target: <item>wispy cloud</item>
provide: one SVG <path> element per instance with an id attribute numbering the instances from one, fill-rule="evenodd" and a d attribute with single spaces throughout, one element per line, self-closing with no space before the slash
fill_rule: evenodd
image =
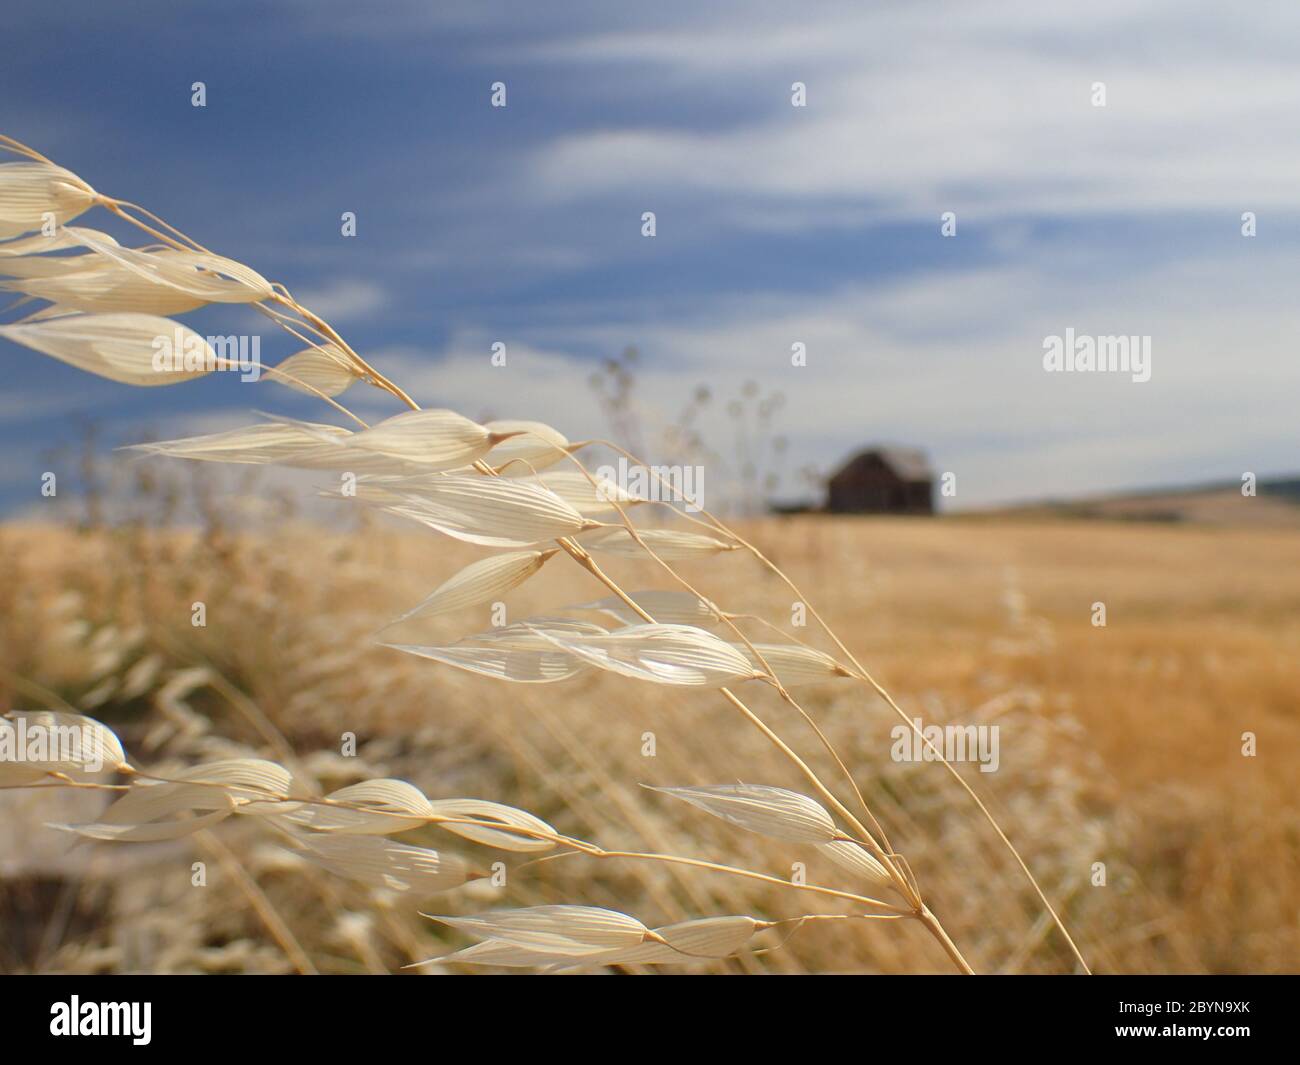
<path id="1" fill-rule="evenodd" d="M 388 294 L 378 283 L 363 279 L 337 279 L 295 293 L 295 298 L 315 313 L 330 321 L 349 322 L 366 319 L 387 306 L 389 302 Z"/>
<path id="2" fill-rule="evenodd" d="M 53 418 L 64 418 L 79 412 L 87 413 L 93 409 L 94 401 L 88 389 L 70 389 L 54 393 L 23 390 L 0 395 L 0 427 L 24 425 Z"/>
<path id="3" fill-rule="evenodd" d="M 1065 265 L 1036 258 L 885 283 L 847 284 L 818 298 L 765 293 L 714 301 L 701 311 L 652 324 L 634 320 L 536 329 L 534 344 L 510 345 L 506 367 L 490 365 L 490 331 L 467 329 L 435 353 L 400 349 L 375 352 L 376 362 L 412 385 L 419 399 L 476 415 L 519 416 L 540 412 L 573 437 L 604 433 L 583 384 L 589 364 L 563 352 L 563 340 L 611 351 L 632 342 L 642 351 L 638 390 L 651 415 L 679 410 L 697 384 L 709 384 L 719 395 L 735 394 L 746 379 L 787 395 L 780 428 L 793 438 L 794 462 L 827 468 L 856 446 L 881 439 L 927 446 L 943 469 L 959 473 L 958 506 L 973 506 L 1014 499 L 1078 495 L 1110 487 L 1235 477 L 1245 470 L 1283 470 L 1300 461 L 1281 437 L 1300 379 L 1300 367 L 1288 357 L 1287 255 L 1242 252 L 1229 261 L 1208 257 L 1137 272 L 1090 273 L 1083 279 Z M 1100 335 L 1152 336 L 1152 380 L 1136 384 L 1128 375 L 1047 374 L 1042 365 L 1044 339 L 1068 328 Z M 791 344 L 806 344 L 808 366 L 791 366 Z"/>
<path id="4" fill-rule="evenodd" d="M 559 200 L 603 195 L 680 196 L 686 191 L 810 206 L 866 205 L 876 218 L 935 217 L 941 210 L 967 211 L 973 221 L 1032 212 L 1093 214 L 1120 211 L 1293 209 L 1300 157 L 1285 137 L 1261 136 L 1262 129 L 1281 129 L 1300 106 L 1300 71 L 1286 51 L 1265 42 L 1295 38 L 1300 12 L 1285 6 L 1267 5 L 1249 33 L 1209 25 L 1183 4 L 1092 4 L 1084 30 L 1077 26 L 1077 11 L 1045 4 L 947 5 L 940 19 L 930 4 L 841 8 L 838 19 L 812 19 L 792 7 L 737 34 L 734 20 L 714 19 L 664 32 L 599 33 L 533 47 L 526 54 L 557 64 L 578 63 L 650 86 L 663 77 L 695 85 L 702 107 L 721 84 L 730 102 L 742 94 L 748 105 L 728 107 L 728 118 L 703 129 L 690 111 L 651 123 L 605 124 L 559 137 L 539 149 L 526 182 Z M 797 80 L 807 85 L 807 107 L 791 107 L 790 86 Z M 1106 84 L 1106 107 L 1092 106 L 1093 83 Z"/>
<path id="5" fill-rule="evenodd" d="M 1208 2 L 1097 0 L 1081 19 L 1077 5 L 824 1 L 812 11 L 780 1 L 615 5 L 589 0 L 544 5 L 391 3 L 377 20 L 343 0 L 282 4 L 250 35 L 210 16 L 198 33 L 160 0 L 128 28 L 94 11 L 70 24 L 32 0 L 17 0 L 0 126 L 31 137 L 55 114 L 54 152 L 73 129 L 66 162 L 287 285 L 420 399 L 475 415 L 540 416 L 581 437 L 605 430 L 585 383 L 596 358 L 637 344 L 644 400 L 667 419 L 697 382 L 729 394 L 748 378 L 783 392 L 792 463 L 827 466 L 873 438 L 920 444 L 959 476 L 959 504 L 1300 467 L 1288 404 L 1298 382 L 1290 341 L 1300 157 L 1290 130 L 1300 106 L 1300 9 L 1281 3 L 1253 4 L 1249 21 Z M 306 412 L 302 396 L 205 380 L 159 399 L 92 381 L 85 390 L 104 419 L 145 423 L 248 422 L 250 406 Z M 79 403 L 68 370 L 6 350 L 10 398 L 0 401 L 0 444 L 17 449 L 33 432 L 68 440 Z M 1152 382 L 1044 375 L 1042 337 L 1067 329 L 1153 337 Z M 210 82 L 210 107 L 199 114 L 144 67 L 121 67 L 121 53 L 171 54 L 181 40 Z M 331 116 L 308 136 L 252 105 L 274 95 L 284 110 Z M 213 308 L 210 332 L 264 329 L 243 310 Z M 338 240 L 338 214 L 358 210 L 362 236 Z M 378 396 L 352 391 L 368 418 L 393 412 Z M 509 84 L 509 108 L 489 107 L 489 86 Z M 638 235 L 643 210 L 658 212 L 658 237 Z M 940 212 L 957 212 L 958 236 L 939 236 Z M 1258 237 L 1240 236 L 1241 212 L 1257 212 Z M 790 367 L 792 342 L 807 344 L 809 366 Z M 507 368 L 488 361 L 495 340 L 508 345 Z M 807 108 L 789 104 L 794 81 L 807 84 Z M 1092 107 L 1092 83 L 1106 83 L 1107 107 Z"/>

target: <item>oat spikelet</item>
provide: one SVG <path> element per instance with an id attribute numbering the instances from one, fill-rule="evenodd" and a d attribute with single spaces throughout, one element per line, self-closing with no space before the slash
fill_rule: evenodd
<path id="1" fill-rule="evenodd" d="M 685 801 L 729 823 L 764 836 L 794 842 L 826 844 L 843 837 L 827 811 L 815 801 L 798 793 L 779 788 L 757 785 L 736 784 L 692 787 L 658 787 L 651 789 Z"/>
<path id="2" fill-rule="evenodd" d="M 0 239 L 16 237 L 41 229 L 51 215 L 60 225 L 87 211 L 96 202 L 97 194 L 87 183 L 70 171 L 52 164 L 38 161 L 0 163 Z"/>
<path id="3" fill-rule="evenodd" d="M 148 387 L 174 384 L 203 376 L 216 364 L 216 357 L 205 338 L 179 323 L 166 318 L 136 313 L 74 315 L 36 324 L 0 325 L 0 336 L 53 357 L 87 372 L 125 384 Z M 173 345 L 174 359 L 163 362 L 156 360 L 160 349 L 155 342 L 161 338 Z M 168 368 L 176 364 L 203 367 L 198 369 Z"/>
<path id="4" fill-rule="evenodd" d="M 557 553 L 558 548 L 545 551 L 530 551 L 510 552 L 483 559 L 464 568 L 443 583 L 415 607 L 397 619 L 394 623 L 420 616 L 433 616 L 493 601 L 526 581 Z"/>

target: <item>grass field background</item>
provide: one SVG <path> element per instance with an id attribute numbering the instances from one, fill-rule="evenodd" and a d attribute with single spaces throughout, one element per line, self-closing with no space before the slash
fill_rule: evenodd
<path id="1" fill-rule="evenodd" d="M 962 767 L 1029 862 L 1097 972 L 1274 972 L 1300 969 L 1300 820 L 1294 778 L 1300 746 L 1300 541 L 1290 529 L 1015 518 L 845 519 L 808 516 L 756 521 L 742 529 L 796 580 L 877 679 L 926 724 L 998 724 L 999 771 Z M 384 773 L 413 780 L 432 797 L 474 796 L 516 804 L 603 846 L 685 854 L 790 877 L 804 859 L 809 882 L 846 887 L 844 873 L 788 845 L 740 832 L 638 785 L 749 782 L 799 788 L 787 766 L 716 696 L 593 676 L 547 686 L 497 684 L 374 645 L 374 632 L 475 555 L 461 544 L 380 525 L 328 531 L 284 515 L 236 532 L 213 522 L 200 532 L 140 523 L 91 530 L 19 522 L 0 527 L 0 706 L 70 705 L 112 724 L 138 765 L 178 765 L 243 746 L 281 758 L 256 722 L 266 719 L 289 743 L 301 770 L 328 788 Z M 88 820 L 104 800 L 97 793 L 0 793 L 0 967 L 10 970 L 286 971 L 291 965 L 250 899 L 251 882 L 321 971 L 384 971 L 464 945 L 468 940 L 419 917 L 411 900 L 384 898 L 310 868 L 243 820 L 178 844 L 73 846 L 45 822 Z M 955 940 L 980 972 L 1070 971 L 1069 955 L 991 831 L 939 766 L 891 760 L 893 716 L 871 693 L 846 681 L 805 689 L 803 701 L 832 739 Z M 614 907 L 656 924 L 698 915 L 836 912 L 836 904 L 694 869 L 573 857 L 529 865 L 511 855 L 504 889 L 482 885 L 423 901 L 427 913 L 571 900 Z M 751 955 L 690 969 L 790 972 L 948 971 L 942 952 L 910 922 L 835 922 L 763 933 Z M 790 622 L 790 593 L 738 554 L 682 569 L 722 606 Z M 508 599 L 510 621 L 601 596 L 555 562 Z M 768 692 L 749 684 L 754 705 L 830 782 L 837 778 L 806 726 Z M 490 625 L 487 608 L 392 631 L 403 642 L 447 642 Z M 627 588 L 659 585 L 652 568 L 612 559 L 611 572 Z M 358 757 L 339 755 L 346 732 L 357 735 Z M 205 861 L 207 886 L 192 886 L 193 862 Z M 206 628 L 190 624 L 195 601 L 206 604 Z M 1242 756 L 1245 732 L 1256 735 L 1257 756 Z M 1106 604 L 1106 627 L 1092 624 L 1096 602 Z M 799 635 L 829 649 L 810 626 Z M 410 837 L 446 844 L 431 830 Z"/>

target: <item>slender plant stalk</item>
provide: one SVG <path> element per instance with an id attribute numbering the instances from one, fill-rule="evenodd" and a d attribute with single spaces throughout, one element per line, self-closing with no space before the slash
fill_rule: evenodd
<path id="1" fill-rule="evenodd" d="M 751 871 L 673 855 L 607 850 L 574 838 L 513 825 L 509 829 L 525 838 L 530 835 L 589 857 L 655 861 L 710 870 L 837 897 L 887 911 L 883 913 L 848 915 L 806 915 L 791 921 L 867 917 L 910 917 L 919 921 L 962 973 L 974 971 L 923 899 L 906 860 L 895 852 L 882 826 L 871 811 L 853 775 L 821 728 L 790 692 L 759 649 L 736 623 L 746 616 L 724 613 L 720 616 L 761 667 L 756 676 L 771 684 L 782 701 L 799 713 L 847 781 L 871 828 L 833 794 L 814 769 L 728 686 L 718 688 L 722 697 L 779 752 L 843 821 L 852 834 L 843 838 L 859 844 L 879 863 L 909 908 L 903 909 L 870 897 L 791 882 Z M 765 568 L 778 577 L 806 606 L 852 667 L 837 667 L 875 692 L 912 729 L 968 794 L 1014 857 L 1085 972 L 1088 968 L 1072 938 L 1021 856 L 974 790 L 849 650 L 784 572 L 755 546 L 705 510 L 705 522 L 670 508 L 680 517 L 724 535 L 736 548 L 744 548 Z M 360 356 L 328 322 L 296 300 L 284 285 L 276 283 L 254 305 L 281 328 L 316 350 L 325 350 L 311 336 L 334 348 L 357 378 L 391 395 L 412 412 L 421 408 L 409 394 Z M 176 251 L 210 255 L 207 249 L 147 209 L 94 192 L 94 202 Z M 656 619 L 624 590 L 572 535 L 554 540 L 559 549 L 643 621 L 652 624 Z M 313 971 L 310 961 L 241 866 L 241 885 L 266 925 L 300 971 Z M 622 525 L 587 521 L 587 526 L 625 529 L 642 551 L 697 600 L 709 602 L 646 542 L 621 505 L 614 501 Z M 285 761 L 293 759 L 288 743 L 253 704 L 226 685 L 223 695 L 245 714 Z M 321 389 L 283 370 L 271 368 L 278 376 L 325 401 L 334 409 L 366 429 L 366 422 Z M 470 818 L 439 817 L 427 819 L 434 824 L 470 826 L 501 830 L 498 823 Z M 1 134 L 0 145 L 29 159 L 52 165 L 43 155 Z M 587 441 L 561 449 L 595 487 L 596 481 L 572 452 L 599 441 Z M 191 784 L 195 781 L 170 781 L 124 766 L 131 775 L 161 783 Z M 500 473 L 481 458 L 472 465 L 480 475 L 496 477 Z M 348 808 L 348 804 L 314 797 L 300 800 L 296 795 L 293 801 Z M 49 775 L 64 786 L 86 786 L 63 773 Z M 608 445 L 635 463 L 640 461 L 623 447 Z M 268 795 L 267 802 L 283 801 L 283 796 Z"/>
<path id="2" fill-rule="evenodd" d="M 201 830 L 195 834 L 200 845 L 215 855 L 222 867 L 235 881 L 269 932 L 285 953 L 300 975 L 319 975 L 318 971 L 287 924 L 233 852 L 212 833 L 206 830 Z"/>
<path id="3" fill-rule="evenodd" d="M 885 689 L 866 669 L 789 577 L 751 542 L 740 535 L 707 510 L 700 511 L 710 520 L 706 524 L 674 509 L 674 513 L 688 520 L 724 533 L 750 552 L 758 562 L 784 583 L 800 602 L 804 603 L 821 628 L 847 658 L 856 672 L 855 676 L 869 687 L 906 723 L 973 801 L 1015 860 L 1067 943 L 1076 960 L 1087 974 L 1091 971 L 1069 932 L 1021 855 L 977 793 Z M 596 442 L 615 450 L 634 462 L 644 466 L 641 460 L 616 444 L 604 440 Z M 697 592 L 678 576 L 682 584 L 698 596 Z M 675 577 L 675 571 L 657 559 Z M 653 475 L 662 483 L 662 479 L 657 472 Z M 784 635 L 784 630 L 771 626 Z"/>

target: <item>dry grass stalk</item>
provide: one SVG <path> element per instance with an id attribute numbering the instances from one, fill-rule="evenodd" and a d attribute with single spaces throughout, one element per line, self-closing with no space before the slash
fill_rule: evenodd
<path id="1" fill-rule="evenodd" d="M 830 741 L 788 689 L 796 685 L 848 680 L 872 689 L 907 722 L 909 718 L 810 607 L 848 665 L 801 641 L 755 643 L 740 626 L 747 616 L 727 613 L 680 576 L 672 561 L 746 552 L 807 602 L 787 576 L 757 549 L 707 512 L 699 518 L 668 508 L 704 531 L 639 527 L 628 514 L 641 500 L 597 478 L 579 461 L 582 448 L 548 425 L 523 421 L 479 424 L 448 410 L 425 410 L 357 353 L 329 324 L 251 268 L 213 253 L 144 209 L 105 195 L 16 141 L 0 136 L 0 145 L 25 161 L 0 165 L 0 261 L 7 289 L 48 305 L 0 331 L 6 338 L 123 384 L 167 385 L 205 375 L 207 368 L 156 369 L 151 341 L 158 334 L 196 340 L 197 366 L 211 367 L 214 356 L 200 337 L 164 315 L 224 302 L 249 303 L 308 346 L 273 369 L 272 379 L 320 398 L 359 428 L 277 420 L 222 434 L 144 445 L 149 453 L 209 461 L 353 472 L 360 502 L 473 545 L 514 549 L 469 565 L 394 623 L 489 601 L 527 581 L 554 554 L 566 554 L 611 594 L 575 609 L 600 611 L 622 624 L 613 629 L 567 617 L 537 617 L 445 646 L 387 645 L 478 675 L 534 683 L 561 681 L 591 668 L 654 684 L 712 688 L 789 761 L 818 798 L 757 784 L 659 788 L 735 825 L 768 837 L 817 847 L 855 879 L 896 896 L 893 902 L 836 888 L 782 881 L 761 873 L 679 855 L 614 851 L 562 834 L 528 812 L 478 799 L 431 799 L 403 780 L 368 780 L 325 795 L 278 763 L 244 757 L 202 764 L 166 777 L 128 765 L 119 743 L 97 722 L 98 747 L 129 783 L 107 784 L 75 765 L 53 762 L 6 787 L 104 788 L 123 792 L 97 822 L 59 826 L 89 838 L 128 841 L 180 838 L 230 818 L 252 818 L 316 864 L 345 877 L 419 895 L 455 888 L 487 874 L 457 855 L 390 841 L 386 836 L 429 825 L 494 849 L 664 863 L 759 880 L 856 903 L 854 915 L 805 914 L 800 921 L 882 918 L 918 920 L 964 973 L 973 970 L 927 905 L 906 861 L 897 853 Z M 549 906 L 442 921 L 486 938 L 449 959 L 501 965 L 630 964 L 727 957 L 772 923 L 739 916 L 690 920 L 652 930 L 626 914 L 584 906 Z M 796 750 L 730 689 L 748 681 L 766 683 L 808 723 L 850 786 L 856 814 Z M 629 593 L 604 572 L 594 555 L 652 558 L 679 587 Z M 409 408 L 371 427 L 336 399 L 356 382 L 379 388 Z M 99 206 L 147 233 L 155 244 L 126 249 L 101 233 L 65 224 Z M 968 784 L 949 766 L 1008 847 L 1012 846 Z M 1087 967 L 1050 905 L 1047 909 L 1085 971 Z"/>

